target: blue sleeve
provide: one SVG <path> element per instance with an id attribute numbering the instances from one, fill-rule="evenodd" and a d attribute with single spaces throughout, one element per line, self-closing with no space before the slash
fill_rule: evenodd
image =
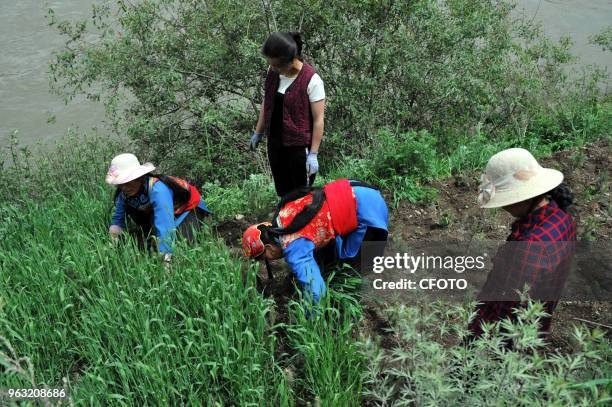
<path id="1" fill-rule="evenodd" d="M 343 236 L 337 236 L 335 240 L 336 240 L 336 247 L 339 258 L 343 259 L 352 258 L 356 256 L 360 249 L 365 235 L 367 231 L 368 226 L 359 222 L 357 229 L 347 235 Z"/>
<path id="2" fill-rule="evenodd" d="M 301 285 L 304 296 L 311 296 L 314 303 L 318 303 L 321 298 L 326 294 L 326 287 L 320 272 L 318 265 L 315 260 L 313 255 L 315 248 L 314 242 L 304 238 L 299 238 L 292 242 L 284 249 L 285 259 L 290 266 L 294 274 Z"/>
<path id="3" fill-rule="evenodd" d="M 124 229 L 126 228 L 125 221 L 125 199 L 123 193 L 118 193 L 115 202 L 115 206 L 114 213 L 112 219 L 111 225 L 116 225 Z"/>
<path id="4" fill-rule="evenodd" d="M 198 205 L 198 207 L 206 212 L 206 213 L 211 214 L 213 213 L 207 208 L 207 207 L 203 199 L 200 199 L 200 201 Z"/>
<path id="5" fill-rule="evenodd" d="M 160 253 L 172 253 L 172 245 L 174 241 L 175 229 L 175 225 L 173 199 L 173 195 L 171 190 L 166 185 L 161 182 L 157 182 L 153 186 L 149 194 L 150 200 L 153 207 L 154 216 L 153 217 L 153 222 L 157 236 L 159 240 L 159 249 Z"/>

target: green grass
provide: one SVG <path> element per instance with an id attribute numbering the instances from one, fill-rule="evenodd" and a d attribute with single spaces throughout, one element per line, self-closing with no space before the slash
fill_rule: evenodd
<path id="1" fill-rule="evenodd" d="M 94 179 L 74 180 L 71 190 L 61 191 L 48 186 L 41 188 L 41 200 L 28 200 L 28 189 L 12 199 L 14 205 L 2 208 L 12 216 L 3 218 L 0 248 L 2 315 L 2 332 L 15 348 L 18 354 L 30 357 L 38 381 L 53 387 L 68 378 L 73 399 L 103 404 L 111 400 L 126 405 L 195 403 L 202 402 L 227 404 L 234 400 L 255 405 L 280 399 L 283 378 L 274 359 L 274 327 L 267 326 L 266 315 L 269 304 L 254 289 L 252 278 L 243 285 L 240 261 L 232 258 L 221 241 L 205 230 L 199 237 L 198 243 L 191 247 L 180 245 L 171 270 L 166 270 L 158 258 L 140 252 L 132 241 L 117 245 L 111 244 L 106 232 L 112 191 Z M 23 385 L 17 376 L 3 376 L 3 386 Z"/>
<path id="2" fill-rule="evenodd" d="M 179 405 L 292 405 L 302 397 L 311 398 L 310 393 L 294 394 L 276 357 L 279 325 L 270 325 L 267 316 L 273 304 L 256 291 L 253 272 L 243 282 L 242 261 L 232 256 L 222 240 L 205 227 L 194 245 L 179 243 L 170 271 L 156 257 L 139 251 L 133 239 L 114 245 L 107 235 L 112 190 L 103 184 L 103 174 L 112 149 L 102 151 L 100 145 L 93 142 L 82 148 L 71 148 L 27 171 L 23 155 L 15 155 L 16 165 L 3 172 L 5 184 L 1 191 L 0 222 L 0 335 L 4 339 L 0 361 L 6 365 L 23 356 L 31 363 L 34 376 L 14 373 L 0 375 L 0 387 L 32 387 L 33 383 L 40 386 L 57 387 L 67 382 L 73 402 L 82 405 Z M 328 335 L 314 349 L 348 342 L 345 329 L 348 321 L 325 322 L 325 329 L 341 333 Z M 284 328 L 292 332 L 309 333 L 312 322 L 301 317 Z M 292 346 L 299 350 L 302 346 L 299 336 L 292 336 Z M 359 398 L 359 392 L 349 392 L 342 400 Z M 316 364 L 310 371 L 309 381 L 317 376 Z M 325 389 L 323 378 L 318 381 L 319 388 Z M 350 379 L 359 383 L 359 375 Z M 334 366 L 326 364 L 327 373 Z M 343 359 L 339 351 L 334 357 Z"/>
<path id="3" fill-rule="evenodd" d="M 205 226 L 192 246 L 180 241 L 170 270 L 164 268 L 158 257 L 140 251 L 133 240 L 112 244 L 107 234 L 113 192 L 103 181 L 108 161 L 126 147 L 99 139 L 69 139 L 49 157 L 33 160 L 28 151 L 13 150 L 12 165 L 6 165 L 0 176 L 0 387 L 67 387 L 75 405 L 304 405 L 339 406 L 410 401 L 423 405 L 459 402 L 477 405 L 538 400 L 538 392 L 559 393 L 559 402 L 596 403 L 610 397 L 612 383 L 601 381 L 611 373 L 610 341 L 599 332 L 576 331 L 576 338 L 582 350 L 576 354 L 539 359 L 536 354 L 504 353 L 492 337 L 480 343 L 480 353 L 468 357 L 466 347 L 449 344 L 448 337 L 459 337 L 465 329 L 469 309 L 447 307 L 390 309 L 391 333 L 402 340 L 397 349 L 385 350 L 364 330 L 358 278 L 341 273 L 328 277 L 329 295 L 312 318 L 306 318 L 302 301 L 291 301 L 281 322 L 272 322 L 277 305 L 257 291 L 253 272 L 242 274 L 247 264 L 233 255 L 223 241 Z M 238 186 L 207 185 L 207 202 L 220 219 L 254 208 L 253 214 L 263 217 L 274 200 L 273 191 L 261 176 L 254 176 Z M 529 394 L 523 394 L 520 380 L 501 376 L 499 371 L 518 376 L 529 370 Z M 453 371 L 476 378 L 476 386 L 469 395 Z M 533 329 L 512 329 L 527 344 L 534 344 Z M 443 163 L 429 169 L 439 177 L 450 169 Z M 490 392 L 501 383 L 512 392 Z M 464 157 L 478 157 L 480 153 L 470 148 Z M 475 163 L 479 158 L 463 158 L 461 162 Z M 457 370 L 459 359 L 466 363 Z"/>

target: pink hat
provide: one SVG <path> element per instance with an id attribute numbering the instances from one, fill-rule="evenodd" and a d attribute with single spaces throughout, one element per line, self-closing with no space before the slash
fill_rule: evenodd
<path id="1" fill-rule="evenodd" d="M 153 164 L 149 163 L 140 164 L 137 158 L 134 154 L 127 153 L 125 154 L 121 154 L 113 158 L 105 179 L 106 183 L 113 185 L 120 185 L 129 182 L 155 170 L 155 166 Z"/>

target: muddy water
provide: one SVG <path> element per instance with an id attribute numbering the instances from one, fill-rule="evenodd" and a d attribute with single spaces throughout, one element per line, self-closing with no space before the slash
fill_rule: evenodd
<path id="1" fill-rule="evenodd" d="M 30 144 L 38 141 L 49 142 L 64 134 L 67 128 L 77 126 L 83 129 L 103 126 L 103 109 L 100 105 L 81 99 L 66 106 L 59 97 L 49 93 L 47 72 L 52 50 L 62 45 L 62 39 L 46 23 L 45 17 L 48 7 L 55 9 L 59 18 L 82 19 L 89 15 L 94 0 L 50 0 L 46 2 L 39 0 L 0 0 L 0 147 L 6 146 L 11 129 L 19 129 L 21 141 Z M 542 21 L 546 33 L 556 40 L 563 34 L 570 34 L 574 41 L 574 52 L 581 57 L 583 64 L 598 63 L 612 69 L 612 54 L 607 54 L 588 44 L 588 37 L 604 29 L 612 20 L 612 0 L 519 0 L 519 4 L 531 18 Z M 49 117 L 55 117 L 55 122 L 48 123 Z"/>
<path id="2" fill-rule="evenodd" d="M 52 55 L 52 50 L 62 46 L 62 38 L 48 25 L 45 18 L 48 8 L 54 8 L 59 18 L 75 20 L 82 19 L 89 15 L 94 0 L 51 0 L 45 2 L 41 0 L 0 0 L 0 147 L 7 145 L 9 134 L 14 129 L 18 129 L 20 139 L 28 145 L 38 141 L 49 142 L 64 134 L 68 128 L 77 126 L 86 130 L 101 125 L 104 118 L 104 110 L 102 106 L 82 98 L 66 106 L 61 98 L 49 92 L 48 65 Z M 55 122 L 48 123 L 48 119 L 55 116 Z"/>
<path id="3" fill-rule="evenodd" d="M 544 34 L 557 41 L 562 35 L 569 35 L 573 42 L 572 52 L 579 57 L 581 65 L 595 64 L 606 66 L 608 70 L 612 72 L 612 53 L 606 53 L 596 46 L 589 44 L 589 37 L 602 31 L 608 26 L 612 24 L 612 0 L 518 0 L 519 6 L 523 8 L 527 16 L 542 23 Z"/>

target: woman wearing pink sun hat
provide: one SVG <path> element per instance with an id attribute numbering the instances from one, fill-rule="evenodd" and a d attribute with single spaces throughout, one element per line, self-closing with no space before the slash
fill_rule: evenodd
<path id="1" fill-rule="evenodd" d="M 106 183 L 113 185 L 117 188 L 114 200 L 115 208 L 109 232 L 116 239 L 126 228 L 126 222 L 128 218 L 138 225 L 145 236 L 153 232 L 158 240 L 158 248 L 165 260 L 170 261 L 175 236 L 177 231 L 189 240 L 193 238 L 192 228 L 200 225 L 199 221 L 210 214 L 198 190 L 186 181 L 177 177 L 152 174 L 155 169 L 154 165 L 150 163 L 141 164 L 134 154 L 127 153 L 116 156 L 112 161 L 106 176 Z"/>

